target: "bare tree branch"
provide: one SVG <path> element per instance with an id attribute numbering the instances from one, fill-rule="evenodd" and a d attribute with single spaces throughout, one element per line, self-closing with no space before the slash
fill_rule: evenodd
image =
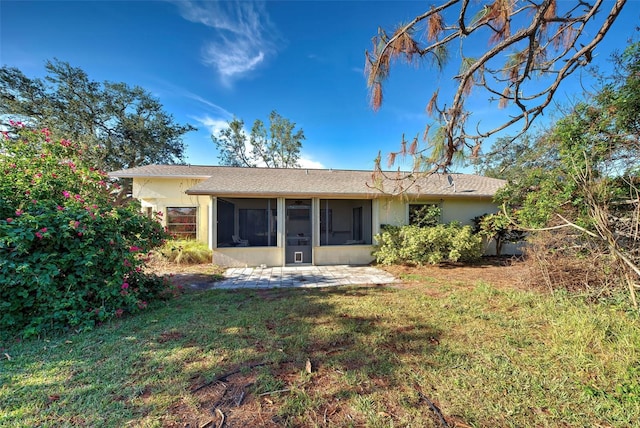
<path id="1" fill-rule="evenodd" d="M 449 105 L 441 104 L 436 92 L 427 105 L 427 112 L 435 121 L 434 134 L 425 133 L 427 138 L 425 146 L 415 150 L 410 154 L 417 158 L 423 174 L 450 168 L 459 154 L 471 149 L 471 155 L 477 155 L 484 140 L 520 122 L 519 135 L 523 134 L 549 105 L 562 81 L 591 61 L 593 51 L 611 28 L 628 0 L 615 0 L 603 19 L 597 20 L 605 4 L 604 0 L 561 2 L 554 0 L 495 0 L 490 4 L 476 5 L 468 0 L 450 0 L 416 17 L 408 24 L 399 26 L 390 37 L 382 28 L 373 39 L 373 50 L 366 52 L 365 68 L 373 110 L 379 109 L 383 101 L 382 91 L 385 80 L 389 77 L 392 62 L 398 58 L 410 64 L 433 54 L 435 65 L 439 67 L 445 62 L 445 48 L 455 41 L 459 43 L 463 63 L 460 72 L 455 76 L 457 88 Z M 514 106 L 516 111 L 498 125 L 486 130 L 481 130 L 477 122 L 474 127 L 475 132 L 467 132 L 467 122 L 474 116 L 464 105 L 473 89 L 486 91 L 489 95 L 488 100 L 499 99 L 501 106 Z M 479 40 L 487 40 L 490 47 L 478 59 L 465 57 L 464 44 L 477 44 Z M 444 24 L 444 14 L 452 16 L 454 7 L 460 7 L 453 25 Z M 407 151 L 402 149 L 389 158 L 395 160 L 396 155 L 406 155 Z M 521 27 L 515 31 L 511 29 L 517 24 Z M 376 170 L 382 172 L 378 164 Z"/>

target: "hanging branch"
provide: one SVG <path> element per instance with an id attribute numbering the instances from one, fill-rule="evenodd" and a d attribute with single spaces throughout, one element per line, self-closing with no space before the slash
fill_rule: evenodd
<path id="1" fill-rule="evenodd" d="M 521 122 L 518 135 L 524 133 L 549 105 L 561 83 L 577 70 L 590 63 L 594 50 L 611 28 L 627 0 L 616 0 L 602 21 L 596 22 L 596 17 L 602 14 L 603 0 L 573 0 L 570 7 L 555 0 L 497 0 L 487 5 L 476 7 L 474 16 L 469 20 L 470 0 L 451 0 L 416 17 L 409 23 L 398 27 L 390 37 L 382 28 L 373 39 L 373 49 L 366 52 L 365 70 L 372 108 L 377 111 L 383 104 L 383 84 L 389 76 L 393 61 L 400 59 L 411 64 L 428 57 L 440 72 L 447 59 L 447 48 L 454 42 L 459 43 L 462 60 L 460 71 L 454 78 L 457 82 L 457 88 L 449 106 L 438 101 L 438 87 L 425 109 L 436 126 L 429 125 L 425 133 L 425 146 L 408 151 L 405 147 L 389 156 L 390 168 L 399 155 L 414 157 L 414 173 L 430 174 L 439 171 L 446 171 L 454 164 L 456 157 L 470 151 L 472 156 L 478 156 L 483 140 Z M 474 90 L 487 91 L 490 100 L 499 100 L 500 107 L 515 107 L 515 112 L 506 117 L 502 123 L 488 130 L 481 130 L 477 122 L 474 132 L 467 132 L 467 122 L 474 116 L 466 107 L 466 100 Z M 490 47 L 478 58 L 464 57 L 464 44 L 477 46 L 479 40 L 486 40 Z M 456 24 L 446 25 L 443 13 L 452 11 L 456 5 L 460 7 Z M 379 156 L 375 168 L 376 174 L 394 182 L 395 178 L 382 170 Z M 511 27 L 520 22 L 529 23 L 513 32 Z M 536 77 L 547 78 L 545 85 L 540 89 L 541 80 Z M 405 190 L 407 186 L 395 186 L 394 191 Z M 563 13 L 559 13 L 559 5 L 565 9 Z M 434 136 L 429 133 L 430 129 L 435 129 Z"/>

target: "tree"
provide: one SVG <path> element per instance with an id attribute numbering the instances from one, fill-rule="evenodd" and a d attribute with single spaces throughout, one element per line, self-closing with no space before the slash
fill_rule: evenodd
<path id="1" fill-rule="evenodd" d="M 3 177 L 0 181 L 0 340 L 14 334 L 30 336 L 62 329 L 85 330 L 105 320 L 144 309 L 151 300 L 159 297 L 168 287 L 161 279 L 145 273 L 143 268 L 148 251 L 162 244 L 168 236 L 159 222 L 142 214 L 138 203 L 115 204 L 117 190 L 110 182 L 106 173 L 86 164 L 80 155 L 92 149 L 65 139 L 54 139 L 48 129 L 33 131 L 16 122 L 11 130 L 0 137 L 0 171 Z"/>
<path id="2" fill-rule="evenodd" d="M 122 83 L 107 82 L 101 83 L 90 80 L 86 72 L 65 62 L 55 60 L 46 62 L 47 77 L 43 80 L 27 78 L 19 69 L 5 66 L 0 69 L 0 117 L 17 119 L 36 127 L 50 129 L 54 136 L 64 137 L 87 144 L 97 150 L 91 150 L 91 157 L 86 160 L 98 169 L 115 170 L 157 163 L 174 163 L 183 161 L 184 152 L 183 135 L 194 130 L 194 126 L 177 124 L 171 115 L 164 111 L 162 104 L 143 88 Z"/>
<path id="3" fill-rule="evenodd" d="M 620 55 L 616 56 L 616 73 L 593 98 L 579 103 L 550 129 L 536 138 L 526 140 L 524 155 L 512 168 L 508 185 L 495 196 L 505 205 L 508 214 L 517 224 L 533 229 L 549 228 L 553 230 L 570 228 L 577 232 L 567 236 L 561 249 L 556 236 L 548 252 L 557 264 L 562 253 L 569 257 L 574 265 L 583 260 L 608 260 L 609 278 L 618 275 L 620 283 L 626 284 L 633 303 L 637 307 L 636 289 L 640 288 L 640 215 L 640 182 L 639 169 L 640 161 L 639 128 L 634 124 L 640 109 L 637 95 L 633 90 L 640 80 L 637 70 L 640 63 L 640 44 L 634 42 Z M 514 145 L 510 149 L 517 149 L 523 145 Z M 535 157 L 544 161 L 534 162 Z"/>
<path id="4" fill-rule="evenodd" d="M 305 137 L 302 129 L 295 130 L 295 123 L 283 117 L 274 110 L 270 114 L 268 131 L 263 122 L 258 119 L 254 122 L 249 137 L 244 130 L 244 121 L 236 118 L 229 122 L 227 127 L 212 135 L 212 139 L 218 149 L 221 165 L 251 167 L 264 166 L 270 168 L 292 168 L 299 167 L 300 150 Z"/>
<path id="5" fill-rule="evenodd" d="M 454 47 L 462 55 L 459 70 L 454 77 L 457 88 L 449 103 L 442 103 L 437 88 L 426 107 L 426 111 L 434 120 L 436 127 L 428 124 L 423 135 L 428 144 L 421 148 L 416 137 L 410 145 L 403 140 L 401 151 L 391 154 L 390 161 L 398 154 L 414 155 L 416 170 L 432 171 L 450 168 L 457 156 L 470 152 L 473 157 L 479 153 L 483 140 L 504 130 L 514 124 L 521 123 L 520 134 L 525 132 L 549 105 L 560 84 L 577 70 L 591 62 L 594 50 L 607 33 L 625 5 L 626 0 L 616 0 L 604 15 L 601 10 L 609 4 L 603 0 L 560 2 L 556 0 L 495 0 L 489 4 L 460 0 L 450 0 L 414 18 L 410 23 L 398 25 L 391 34 L 381 28 L 373 39 L 373 49 L 366 52 L 366 73 L 373 109 L 381 108 L 383 98 L 383 84 L 389 76 L 393 61 L 400 59 L 412 64 L 426 58 L 432 67 L 442 71 L 448 62 L 450 48 Z M 489 99 L 512 109 L 501 124 L 490 129 L 480 129 L 479 124 L 470 127 L 474 113 L 466 108 L 466 102 L 474 90 L 479 91 Z M 473 48 L 487 44 L 489 48 L 477 57 L 473 55 Z M 381 171 L 378 157 L 377 170 Z"/>

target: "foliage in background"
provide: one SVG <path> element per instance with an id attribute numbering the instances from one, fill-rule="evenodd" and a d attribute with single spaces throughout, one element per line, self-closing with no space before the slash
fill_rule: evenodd
<path id="1" fill-rule="evenodd" d="M 437 225 L 440 221 L 442 211 L 440 207 L 436 205 L 432 204 L 426 204 L 419 206 L 410 206 L 409 217 L 409 223 L 416 226 L 421 227 L 432 227 Z"/>
<path id="2" fill-rule="evenodd" d="M 500 212 L 492 214 L 486 214 L 474 218 L 474 232 L 485 238 L 490 242 L 493 241 L 495 244 L 495 250 L 496 256 L 501 256 L 504 243 L 517 243 L 525 240 L 525 232 L 515 227 L 507 216 Z"/>
<path id="3" fill-rule="evenodd" d="M 181 264 L 197 264 L 212 263 L 212 250 L 208 248 L 208 244 L 194 240 L 169 240 L 161 247 L 154 251 L 155 258 L 161 260 L 165 260 L 172 263 Z"/>
<path id="4" fill-rule="evenodd" d="M 443 262 L 467 262 L 479 259 L 482 254 L 482 238 L 475 234 L 470 226 L 461 226 L 455 222 L 446 225 L 442 224 L 429 227 L 421 227 L 413 225 L 403 226 L 388 226 L 379 234 L 375 238 L 377 243 L 374 249 L 373 254 L 377 262 L 384 265 L 399 264 L 437 264 Z"/>
<path id="5" fill-rule="evenodd" d="M 264 123 L 258 118 L 254 123 L 249 136 L 245 131 L 243 120 L 236 118 L 229 122 L 227 127 L 211 137 L 219 153 L 220 164 L 238 167 L 252 167 L 261 166 L 271 168 L 294 168 L 299 166 L 300 152 L 305 135 L 302 129 L 295 130 L 296 124 L 283 117 L 274 110 L 269 114 L 269 129 L 265 128 Z"/>
<path id="6" fill-rule="evenodd" d="M 184 153 L 183 135 L 196 129 L 192 126 L 175 123 L 174 118 L 164 110 L 161 102 L 142 87 L 106 81 L 102 83 L 90 80 L 86 72 L 65 62 L 55 60 L 46 62 L 47 76 L 43 79 L 26 77 L 19 69 L 6 66 L 0 67 L 0 116 L 11 117 L 39 128 L 49 128 L 56 138 L 64 137 L 90 146 L 92 150 L 79 154 L 89 164 L 103 170 L 111 171 L 145 165 L 182 162 Z"/>
<path id="7" fill-rule="evenodd" d="M 640 110 L 640 99 L 635 92 L 640 84 L 640 43 L 631 43 L 625 51 L 614 58 L 616 71 L 613 77 L 605 78 L 605 85 L 595 96 L 576 105 L 547 131 L 536 138 L 522 140 L 521 144 L 499 148 L 490 155 L 487 169 L 492 171 L 501 170 L 510 178 L 508 185 L 496 194 L 496 200 L 506 206 L 508 215 L 520 226 L 533 229 L 571 227 L 579 233 L 580 239 L 568 239 L 563 244 L 554 239 L 549 240 L 545 253 L 538 238 L 535 253 L 543 270 L 547 259 L 557 263 L 565 257 L 567 276 L 573 269 L 573 256 L 609 262 L 609 271 L 617 277 L 618 284 L 627 287 L 632 301 L 636 304 L 635 292 L 640 286 L 640 179 L 639 175 L 640 155 L 640 127 L 636 119 Z M 504 163 L 509 159 L 517 159 L 511 166 Z M 576 234 L 564 234 L 570 238 Z M 549 278 L 549 286 L 555 286 Z"/>
<path id="8" fill-rule="evenodd" d="M 116 188 L 112 187 L 105 173 L 85 164 L 81 158 L 92 147 L 82 146 L 65 139 L 54 140 L 47 129 L 32 131 L 18 125 L 0 139 L 0 172 L 4 176 L 0 182 L 0 330 L 3 334 L 16 334 L 21 331 L 25 337 L 59 329 L 86 329 L 106 319 L 141 310 L 167 288 L 160 279 L 143 274 L 142 269 L 147 252 L 159 245 L 168 237 L 159 222 L 141 215 L 138 204 L 114 205 Z"/>

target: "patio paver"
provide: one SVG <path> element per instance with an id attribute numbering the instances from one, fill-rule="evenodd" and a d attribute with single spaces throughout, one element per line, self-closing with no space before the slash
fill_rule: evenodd
<path id="1" fill-rule="evenodd" d="M 382 270 L 369 266 L 353 266 L 347 265 L 325 266 L 307 266 L 302 266 L 239 268 L 230 268 L 225 271 L 225 279 L 211 284 L 207 287 L 203 287 L 204 284 L 194 284 L 194 288 L 226 289 L 275 288 L 310 288 L 365 284 L 390 284 L 398 281 L 394 276 Z"/>

